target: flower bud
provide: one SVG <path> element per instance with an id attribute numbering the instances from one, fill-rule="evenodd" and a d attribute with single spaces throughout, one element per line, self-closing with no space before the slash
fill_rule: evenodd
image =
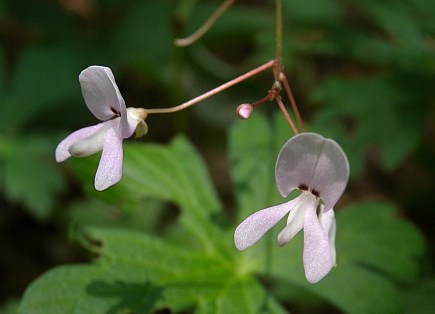
<path id="1" fill-rule="evenodd" d="M 254 109 L 255 108 L 251 105 L 253 104 L 242 104 L 237 107 L 236 111 L 240 119 L 247 119 L 251 116 Z"/>

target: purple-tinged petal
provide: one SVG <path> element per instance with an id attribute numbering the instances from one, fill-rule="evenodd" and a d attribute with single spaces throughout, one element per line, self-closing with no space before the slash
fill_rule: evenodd
<path id="1" fill-rule="evenodd" d="M 100 123 L 101 127 L 95 132 L 91 135 L 80 140 L 72 144 L 71 145 L 68 150 L 71 156 L 78 157 L 86 157 L 96 153 L 102 150 L 106 139 L 106 134 L 109 129 L 119 127 L 119 119 L 121 118 L 117 118 L 104 122 Z"/>
<path id="2" fill-rule="evenodd" d="M 336 225 L 335 214 L 333 209 L 330 210 L 326 212 L 321 211 L 319 215 L 319 220 L 323 228 L 328 235 L 331 254 L 332 262 L 334 266 L 336 263 L 336 252 L 335 243 L 336 229 Z"/>
<path id="3" fill-rule="evenodd" d="M 289 214 L 287 220 L 287 224 L 283 230 L 279 233 L 278 238 L 278 244 L 281 246 L 287 243 L 303 228 L 304 224 L 305 213 L 307 205 L 311 205 L 310 198 L 316 198 L 311 193 L 307 192 L 303 192 L 302 194 L 298 196 L 299 202 L 294 205 Z"/>
<path id="4" fill-rule="evenodd" d="M 325 139 L 313 178 L 309 186 L 319 192 L 319 196 L 323 201 L 325 205 L 323 211 L 327 211 L 334 207 L 346 188 L 350 173 L 349 164 L 346 156 L 341 147 L 334 141 L 330 139 Z"/>
<path id="5" fill-rule="evenodd" d="M 80 141 L 88 137 L 90 137 L 97 133 L 104 126 L 104 122 L 96 125 L 80 129 L 72 133 L 59 143 L 56 149 L 55 153 L 56 161 L 61 162 L 71 157 L 69 150 L 71 146 Z"/>
<path id="6" fill-rule="evenodd" d="M 329 273 L 333 265 L 328 236 L 319 221 L 316 213 L 318 202 L 314 199 L 310 199 L 310 205 L 307 201 L 307 206 L 304 223 L 304 238 L 303 261 L 306 279 L 311 283 L 316 283 Z"/>
<path id="7" fill-rule="evenodd" d="M 95 179 L 95 186 L 96 190 L 100 191 L 104 190 L 120 181 L 122 174 L 122 170 L 123 152 L 122 147 L 123 139 L 120 133 L 118 128 L 111 128 L 107 131 L 101 158 L 97 171 Z"/>
<path id="8" fill-rule="evenodd" d="M 121 95 L 110 68 L 101 66 L 91 66 L 80 72 L 79 79 L 83 96 L 88 109 L 94 114 L 94 116 L 103 121 L 109 120 L 115 116 L 126 116 L 126 108 L 124 100 Z"/>
<path id="9" fill-rule="evenodd" d="M 297 198 L 288 202 L 267 208 L 259 211 L 246 218 L 235 230 L 234 239 L 235 245 L 238 250 L 244 250 L 252 245 L 256 242 L 269 230 L 283 218 L 294 206 L 294 205 L 300 201 Z"/>
<path id="10" fill-rule="evenodd" d="M 321 151 L 323 140 L 322 136 L 312 133 L 301 133 L 290 138 L 283 146 L 278 156 L 275 169 L 275 177 L 278 189 L 281 195 L 285 197 L 294 189 L 303 185 L 308 188 L 314 173 L 319 155 Z"/>
<path id="11" fill-rule="evenodd" d="M 332 208 L 341 196 L 347 184 L 349 173 L 349 165 L 346 156 L 340 146 L 334 141 L 323 137 L 314 133 L 301 133 L 288 140 L 281 150 L 276 163 L 275 176 L 278 188 L 282 196 L 287 196 L 293 189 L 303 187 L 317 192 L 325 204 L 324 210 L 327 211 Z"/>

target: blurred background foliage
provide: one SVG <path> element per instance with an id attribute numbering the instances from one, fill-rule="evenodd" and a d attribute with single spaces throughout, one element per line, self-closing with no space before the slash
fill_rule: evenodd
<path id="1" fill-rule="evenodd" d="M 183 231 L 167 223 L 178 215 L 177 205 L 184 205 L 179 200 L 154 193 L 133 193 L 135 185 L 128 178 L 117 187 L 104 193 L 96 193 L 91 186 L 97 159 L 76 160 L 59 165 L 54 162 L 54 150 L 58 142 L 71 131 L 95 123 L 95 119 L 85 107 L 78 82 L 78 73 L 92 63 L 111 67 L 127 105 L 152 108 L 176 105 L 272 59 L 275 53 L 274 0 L 239 0 L 200 41 L 185 49 L 173 46 L 173 38 L 190 34 L 216 9 L 221 1 L 203 0 L 37 0 L 29 1 L 1 0 L 0 6 L 0 194 L 0 300 L 3 304 L 0 313 L 12 313 L 25 288 L 38 276 L 55 265 L 88 261 L 88 253 L 75 243 L 89 247 L 80 230 L 93 226 L 134 229 L 185 242 L 192 242 Z M 354 219 L 371 221 L 387 212 L 415 225 L 419 230 L 408 231 L 413 235 L 400 240 L 413 248 L 417 264 L 394 270 L 395 259 L 391 259 L 391 270 L 404 304 L 402 310 L 407 313 L 429 313 L 435 306 L 430 300 L 435 293 L 434 268 L 434 209 L 431 201 L 435 187 L 435 2 L 430 0 L 311 0 L 297 1 L 283 0 L 284 20 L 284 45 L 283 64 L 308 129 L 336 139 L 348 154 L 351 166 L 352 179 L 341 202 L 342 207 L 365 201 L 381 201 L 378 214 L 363 206 L 369 214 Z M 249 199 L 253 195 L 240 192 L 237 183 L 247 172 L 234 167 L 234 152 L 231 159 L 227 149 L 243 149 L 244 138 L 227 142 L 229 130 L 244 123 L 253 123 L 254 127 L 246 127 L 247 138 L 262 139 L 290 136 L 284 126 L 271 132 L 250 121 L 238 123 L 234 110 L 238 104 L 257 100 L 266 94 L 272 83 L 272 73 L 263 73 L 186 111 L 171 115 L 151 116 L 147 119 L 150 131 L 139 145 L 166 144 L 180 132 L 189 138 L 204 159 L 220 199 L 228 215 L 217 214 L 215 223 L 225 227 L 233 226 L 249 213 L 271 203 L 260 199 L 238 213 L 244 197 Z M 274 286 L 274 292 L 287 309 L 300 313 L 324 313 L 325 308 L 333 312 L 352 312 L 347 304 L 338 304 L 335 297 L 309 288 L 297 293 L 287 287 L 294 280 L 291 274 L 301 267 L 287 265 L 290 275 Z M 385 234 L 378 237 L 396 244 L 399 234 L 382 225 Z M 275 189 L 273 180 L 254 184 L 256 191 Z M 272 104 L 259 109 L 272 121 L 277 110 Z M 242 162 L 252 163 L 250 155 L 263 159 L 261 152 L 249 151 Z M 358 255 L 357 248 L 344 241 L 341 249 Z M 355 237 L 343 224 L 343 231 L 338 231 L 338 248 L 345 233 Z M 368 264 L 386 271 L 388 267 L 374 258 Z M 95 238 L 110 241 L 110 234 L 94 231 Z M 364 237 L 364 226 L 354 226 L 360 237 Z M 93 285 L 96 295 L 104 287 Z M 353 221 L 345 216 L 348 210 L 343 210 L 342 220 Z M 273 165 L 275 155 L 264 165 Z M 325 306 L 325 300 L 337 307 Z M 170 201 L 169 205 L 154 198 Z M 258 162 L 252 168 L 264 167 Z M 397 252 L 388 256 L 399 257 Z"/>

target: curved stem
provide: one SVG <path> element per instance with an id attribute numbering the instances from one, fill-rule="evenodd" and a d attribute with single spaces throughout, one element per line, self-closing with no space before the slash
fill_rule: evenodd
<path id="1" fill-rule="evenodd" d="M 198 103 L 203 100 L 212 96 L 247 79 L 265 70 L 274 66 L 277 60 L 272 60 L 248 72 L 213 89 L 184 103 L 173 107 L 167 108 L 145 109 L 148 114 L 156 114 L 171 113 L 179 111 L 187 108 Z"/>
<path id="2" fill-rule="evenodd" d="M 281 62 L 282 56 L 282 4 L 281 0 L 276 0 L 276 57 L 279 62 Z"/>
<path id="3" fill-rule="evenodd" d="M 190 36 L 183 38 L 178 38 L 174 40 L 175 45 L 182 47 L 190 45 L 196 41 L 204 35 L 216 22 L 219 18 L 236 0 L 225 0 L 212 15 L 208 19 L 205 23 L 192 34 Z"/>

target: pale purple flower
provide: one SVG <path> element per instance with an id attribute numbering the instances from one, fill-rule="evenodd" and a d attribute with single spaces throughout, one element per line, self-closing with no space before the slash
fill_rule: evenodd
<path id="1" fill-rule="evenodd" d="M 77 157 L 85 157 L 102 150 L 102 154 L 95 178 L 95 188 L 100 191 L 105 189 L 115 184 L 121 179 L 122 173 L 123 150 L 122 147 L 123 140 L 132 136 L 135 131 L 140 135 L 146 134 L 147 126 L 144 121 L 147 112 L 142 108 L 127 108 L 116 83 L 112 72 L 109 68 L 101 66 L 91 66 L 80 72 L 79 79 L 83 96 L 87 106 L 94 116 L 103 122 L 96 125 L 80 129 L 72 133 L 68 136 L 57 146 L 55 154 L 57 162 L 61 162 L 72 156 Z"/>
<path id="2" fill-rule="evenodd" d="M 300 230 L 304 230 L 303 262 L 306 279 L 311 283 L 316 283 L 327 275 L 336 262 L 335 238 L 336 226 L 333 208 L 345 190 L 349 175 L 349 166 L 347 158 L 340 146 L 334 141 L 313 133 L 301 133 L 288 140 L 281 150 L 276 163 L 275 176 L 278 189 L 281 195 L 285 198 L 294 189 L 301 189 L 301 194 L 293 200 L 258 211 L 247 218 L 236 228 L 234 238 L 237 249 L 243 250 L 251 246 L 288 213 L 287 224 L 278 236 L 278 244 L 283 245 L 290 241 Z"/>

